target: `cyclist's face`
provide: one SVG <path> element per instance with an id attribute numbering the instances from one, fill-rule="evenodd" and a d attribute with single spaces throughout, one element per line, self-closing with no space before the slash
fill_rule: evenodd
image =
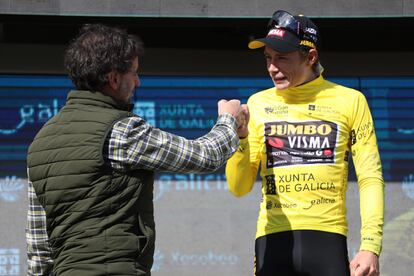
<path id="1" fill-rule="evenodd" d="M 283 53 L 275 51 L 269 47 L 265 47 L 264 53 L 266 60 L 267 65 L 267 69 L 272 80 L 275 86 L 278 90 L 282 90 L 290 87 L 294 87 L 309 81 L 310 77 L 312 73 L 312 66 L 302 54 L 298 51 L 287 53 Z"/>

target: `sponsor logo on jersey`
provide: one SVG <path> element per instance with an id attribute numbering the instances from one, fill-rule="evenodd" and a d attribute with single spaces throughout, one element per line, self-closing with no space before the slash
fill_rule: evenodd
<path id="1" fill-rule="evenodd" d="M 267 168 L 295 165 L 329 163 L 333 163 L 335 159 L 335 150 L 337 139 L 338 126 L 334 123 L 326 121 L 313 121 L 295 122 L 279 121 L 265 123 L 265 139 L 267 158 Z"/>
<path id="2" fill-rule="evenodd" d="M 360 125 L 357 130 L 353 129 L 351 131 L 351 139 L 352 145 L 364 139 L 368 139 L 373 132 L 374 129 L 372 120 L 370 121 Z"/>
<path id="3" fill-rule="evenodd" d="M 350 153 L 349 151 L 345 151 L 344 157 L 344 161 L 348 162 L 349 161 L 349 157 Z"/>
<path id="4" fill-rule="evenodd" d="M 283 116 L 287 116 L 288 114 L 288 110 L 289 110 L 288 106 L 281 105 L 277 105 L 275 106 L 268 106 L 264 107 L 264 112 L 267 114 L 271 114 Z"/>
<path id="5" fill-rule="evenodd" d="M 274 174 L 266 175 L 265 177 L 266 183 L 264 184 L 266 189 L 266 195 L 276 195 L 285 193 L 296 192 L 309 192 L 325 190 L 334 190 L 337 188 L 333 182 L 325 181 L 318 181 L 312 173 L 297 173 L 295 174 L 278 174 L 276 177 Z"/>
<path id="6" fill-rule="evenodd" d="M 350 140 L 351 138 L 351 144 L 353 145 L 355 144 L 357 140 L 356 139 L 356 133 L 354 129 L 352 129 L 351 132 L 350 137 L 351 135 Z"/>
<path id="7" fill-rule="evenodd" d="M 295 203 L 286 203 L 274 202 L 269 200 L 269 201 L 266 202 L 266 208 L 267 210 L 274 209 L 289 209 L 296 208 L 299 206 Z"/>
<path id="8" fill-rule="evenodd" d="M 308 210 L 314 206 L 318 205 L 329 204 L 335 204 L 336 202 L 337 201 L 333 198 L 327 198 L 321 197 L 317 199 L 313 199 L 309 202 L 309 206 L 303 208 L 303 209 Z"/>

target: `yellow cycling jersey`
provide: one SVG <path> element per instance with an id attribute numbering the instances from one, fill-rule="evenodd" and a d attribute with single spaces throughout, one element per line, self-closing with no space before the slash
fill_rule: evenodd
<path id="1" fill-rule="evenodd" d="M 283 90 L 272 88 L 257 93 L 250 97 L 247 104 L 250 112 L 249 131 L 248 138 L 242 139 L 238 150 L 226 164 L 226 174 L 229 190 L 237 196 L 242 196 L 251 190 L 256 179 L 259 168 L 262 181 L 262 198 L 258 220 L 256 237 L 282 231 L 297 230 L 319 230 L 347 235 L 346 204 L 346 194 L 348 179 L 348 161 L 351 154 L 357 174 L 360 196 L 361 218 L 361 250 L 369 250 L 379 255 L 381 250 L 384 204 L 384 183 L 372 117 L 365 96 L 358 91 L 330 82 L 321 77 L 303 85 Z"/>

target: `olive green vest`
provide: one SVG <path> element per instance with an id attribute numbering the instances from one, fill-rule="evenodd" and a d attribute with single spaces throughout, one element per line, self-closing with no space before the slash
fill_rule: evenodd
<path id="1" fill-rule="evenodd" d="M 114 124 L 121 119 L 134 115 L 116 103 L 112 98 L 98 92 L 80 91 L 70 91 L 65 107 L 42 127 L 29 148 L 28 159 L 29 176 L 41 204 L 46 211 L 47 229 L 54 262 L 53 272 L 57 275 L 149 275 L 153 260 L 155 229 L 153 213 L 153 172 L 144 170 L 118 171 L 110 167 L 103 158 L 104 142 Z"/>

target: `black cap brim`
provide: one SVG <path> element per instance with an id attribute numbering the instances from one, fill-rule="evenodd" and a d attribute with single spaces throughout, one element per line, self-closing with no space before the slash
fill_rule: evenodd
<path id="1" fill-rule="evenodd" d="M 256 39 L 250 42 L 247 46 L 251 49 L 256 49 L 265 46 L 267 46 L 278 52 L 287 53 L 296 51 L 300 49 L 300 41 L 299 37 L 292 33 L 286 30 L 280 29 L 275 28 L 270 30 L 265 38 Z"/>
<path id="2" fill-rule="evenodd" d="M 276 37 L 267 37 L 265 38 L 257 39 L 250 42 L 249 41 L 248 47 L 251 49 L 257 49 L 262 47 L 267 46 L 276 51 L 279 52 L 285 53 L 292 52 L 296 51 L 300 49 L 299 43 L 299 39 L 297 43 L 292 43 L 282 38 Z"/>

